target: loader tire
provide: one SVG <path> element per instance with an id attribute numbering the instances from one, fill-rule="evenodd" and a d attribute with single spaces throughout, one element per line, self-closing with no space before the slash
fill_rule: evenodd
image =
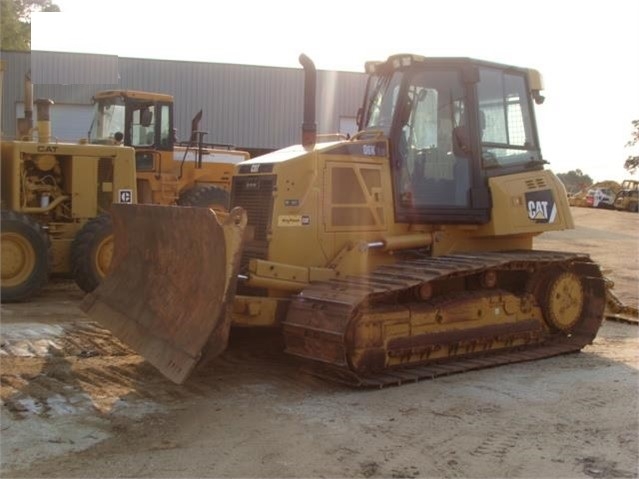
<path id="1" fill-rule="evenodd" d="M 71 246 L 71 252 L 72 274 L 75 281 L 80 288 L 87 293 L 92 292 L 109 272 L 112 258 L 114 241 L 112 220 L 110 216 L 105 214 L 92 219 L 85 224 L 76 236 Z"/>
<path id="2" fill-rule="evenodd" d="M 219 211 L 228 212 L 230 200 L 228 192 L 216 186 L 197 186 L 184 192 L 176 202 L 181 206 L 204 207 Z"/>
<path id="3" fill-rule="evenodd" d="M 1 217 L 1 287 L 0 298 L 2 302 L 16 302 L 26 300 L 35 295 L 45 286 L 48 280 L 50 267 L 49 254 L 50 242 L 48 236 L 40 224 L 27 215 L 8 210 L 1 210 Z"/>

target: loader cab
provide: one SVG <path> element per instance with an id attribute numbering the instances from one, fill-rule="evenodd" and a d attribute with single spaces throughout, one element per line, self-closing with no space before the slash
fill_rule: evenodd
<path id="1" fill-rule="evenodd" d="M 94 99 L 94 115 L 89 134 L 90 143 L 117 143 L 117 138 L 121 137 L 124 145 L 138 148 L 150 148 L 165 151 L 172 151 L 173 147 L 173 98 L 169 95 L 145 92 L 125 91 L 106 91 L 97 93 Z"/>
<path id="2" fill-rule="evenodd" d="M 464 58 L 447 58 L 429 59 L 414 55 L 395 55 L 385 62 L 367 64 L 369 79 L 360 116 L 360 130 L 382 133 L 388 138 L 393 178 L 395 215 L 398 222 L 483 224 L 490 220 L 491 208 L 488 178 L 543 168 L 532 106 L 533 90 L 529 84 L 529 70 Z"/>
<path id="3" fill-rule="evenodd" d="M 174 149 L 173 118 L 173 96 L 156 93 L 129 91 L 106 91 L 97 93 L 94 99 L 94 115 L 89 134 L 90 143 L 107 144 L 122 144 L 136 148 L 136 165 L 138 171 L 149 171 L 158 167 L 154 164 L 163 156 L 161 152 L 171 152 L 170 158 Z"/>

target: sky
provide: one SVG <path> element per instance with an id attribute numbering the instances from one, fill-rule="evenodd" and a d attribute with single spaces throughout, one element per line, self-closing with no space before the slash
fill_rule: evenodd
<path id="1" fill-rule="evenodd" d="M 631 137 L 632 121 L 639 118 L 639 0 L 527 0 L 365 0 L 306 2 L 285 0 L 53 0 L 62 13 L 36 13 L 32 18 L 32 50 L 110 54 L 123 57 L 247 64 L 301 68 L 297 59 L 302 52 L 312 58 L 317 68 L 327 70 L 362 71 L 367 60 L 382 60 L 394 53 L 414 53 L 426 56 L 451 56 L 470 57 L 537 69 L 543 74 L 546 102 L 536 109 L 542 153 L 556 174 L 578 169 L 596 181 L 636 178 L 623 168 L 625 159 L 638 151 L 625 146 Z"/>

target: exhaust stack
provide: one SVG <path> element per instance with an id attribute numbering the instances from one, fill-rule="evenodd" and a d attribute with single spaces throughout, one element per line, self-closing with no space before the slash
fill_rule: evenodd
<path id="1" fill-rule="evenodd" d="M 309 149 L 313 148 L 316 143 L 317 137 L 317 129 L 315 121 L 316 87 L 316 69 L 312 60 L 304 54 L 301 54 L 299 58 L 300 63 L 304 69 L 305 74 L 304 89 L 304 115 L 302 127 L 302 144 L 305 148 Z"/>
<path id="2" fill-rule="evenodd" d="M 22 140 L 32 140 L 31 136 L 33 127 L 33 86 L 29 72 L 25 76 L 23 84 L 24 94 L 24 114 L 22 118 L 17 118 L 16 126 L 17 128 L 17 137 Z"/>

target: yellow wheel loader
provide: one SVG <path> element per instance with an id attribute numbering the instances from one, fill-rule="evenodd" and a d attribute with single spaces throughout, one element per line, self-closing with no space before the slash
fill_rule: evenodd
<path id="1" fill-rule="evenodd" d="M 222 214 L 228 210 L 230 179 L 235 165 L 249 158 L 249 153 L 237 150 L 232 145 L 210 144 L 202 142 L 205 133 L 198 130 L 202 110 L 193 119 L 190 141 L 179 143 L 175 134 L 173 116 L 173 97 L 167 94 L 130 90 L 109 90 L 98 92 L 94 97 L 94 116 L 88 134 L 90 144 L 111 145 L 123 145 L 134 148 L 137 196 L 138 203 L 209 207 Z M 113 252 L 112 220 L 110 214 L 103 214 L 89 221 L 75 238 L 72 247 L 72 265 L 73 275 L 80 288 L 87 292 L 93 291 L 108 272 Z"/>
<path id="2" fill-rule="evenodd" d="M 315 134 L 315 68 L 309 57 L 299 57 L 306 73 L 302 143 L 238 164 L 232 179 L 230 214 L 222 220 L 205 208 L 113 205 L 115 244 L 113 273 L 83 301 L 82 309 L 137 350 L 173 382 L 182 383 L 194 369 L 220 354 L 226 348 L 230 327 L 276 327 L 282 330 L 286 352 L 296 357 L 314 374 L 357 386 L 380 387 L 481 368 L 578 351 L 594 339 L 605 315 L 606 285 L 599 267 L 585 254 L 533 250 L 533 238 L 543 232 L 574 227 L 564 187 L 542 158 L 533 105 L 543 102 L 541 76 L 537 71 L 467 58 L 429 58 L 404 54 L 365 64 L 369 77 L 358 120 L 359 132 L 349 139 L 329 140 Z"/>
<path id="3" fill-rule="evenodd" d="M 140 203 L 165 204 L 179 204 L 187 206 L 210 206 L 221 211 L 228 209 L 230 179 L 235 165 L 249 158 L 249 153 L 235 149 L 232 145 L 206 143 L 202 140 L 206 133 L 198 130 L 202 114 L 202 110 L 193 118 L 191 135 L 188 141 L 179 143 L 173 122 L 173 97 L 167 94 L 128 90 L 110 90 L 98 92 L 94 97 L 94 116 L 89 133 L 89 142 L 99 144 L 123 144 L 135 148 L 138 194 Z"/>
<path id="4" fill-rule="evenodd" d="M 47 282 L 50 274 L 67 275 L 72 274 L 72 256 L 78 257 L 72 245 L 77 235 L 94 219 L 110 209 L 112 202 L 136 203 L 135 157 L 133 148 L 119 146 L 61 143 L 52 138 L 49 117 L 50 100 L 38 100 L 37 140 L 33 139 L 30 132 L 21 139 L 1 142 L 0 163 L 1 171 L 2 203 L 0 232 L 1 244 L 1 301 L 6 302 L 26 300 L 37 294 Z M 96 245 L 91 249 L 92 257 L 82 258 L 88 263 L 96 263 L 93 269 L 107 270 L 112 250 L 112 241 Z M 81 282 L 84 278 L 76 277 L 76 281 Z"/>
<path id="5" fill-rule="evenodd" d="M 211 207 L 221 213 L 227 210 L 231 171 L 236 164 L 247 159 L 249 155 L 228 145 L 204 145 L 201 140 L 204 133 L 194 131 L 194 141 L 176 146 L 173 133 L 173 101 L 171 96 L 146 92 L 110 91 L 97 93 L 95 100 L 95 113 L 87 141 L 63 143 L 52 137 L 49 119 L 51 100 L 38 100 L 37 128 L 33 128 L 32 85 L 28 77 L 25 82 L 25 118 L 19 120 L 18 140 L 1 140 L 2 199 L 1 250 L 1 298 L 3 302 L 29 300 L 46 284 L 50 275 L 71 276 L 84 292 L 92 291 L 109 271 L 113 252 L 112 220 L 109 213 L 112 203 L 136 203 L 140 201 L 153 203 Z"/>

